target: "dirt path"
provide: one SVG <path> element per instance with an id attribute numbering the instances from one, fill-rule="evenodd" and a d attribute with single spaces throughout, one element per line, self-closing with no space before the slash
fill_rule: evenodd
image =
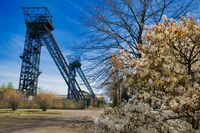
<path id="1" fill-rule="evenodd" d="M 93 132 L 93 121 L 96 115 L 97 117 L 101 111 L 97 110 L 50 110 L 45 114 L 21 114 L 18 116 L 14 116 L 4 115 L 0 114 L 0 133 L 89 133 Z"/>

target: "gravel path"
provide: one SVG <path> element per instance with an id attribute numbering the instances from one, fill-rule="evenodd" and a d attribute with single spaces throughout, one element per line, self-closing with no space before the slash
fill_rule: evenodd
<path id="1" fill-rule="evenodd" d="M 92 133 L 93 131 L 94 125 L 93 121 L 95 117 L 99 115 L 101 111 L 99 110 L 50 110 L 45 114 L 36 114 L 38 113 L 30 114 L 20 114 L 19 116 L 15 116 L 7 115 L 0 114 L 0 133 Z"/>

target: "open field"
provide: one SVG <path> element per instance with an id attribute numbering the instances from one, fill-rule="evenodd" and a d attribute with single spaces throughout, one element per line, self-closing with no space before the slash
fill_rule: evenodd
<path id="1" fill-rule="evenodd" d="M 102 110 L 48 110 L 47 112 L 43 112 L 39 110 L 19 110 L 15 112 L 14 112 L 7 110 L 0 110 L 0 133 L 89 133 L 93 131 L 93 121 L 95 116 L 98 116 L 101 111 Z"/>

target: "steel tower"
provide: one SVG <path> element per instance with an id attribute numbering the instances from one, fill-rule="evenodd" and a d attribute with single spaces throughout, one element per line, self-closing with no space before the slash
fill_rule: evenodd
<path id="1" fill-rule="evenodd" d="M 23 54 L 21 57 L 22 61 L 21 71 L 19 85 L 19 89 L 23 92 L 28 95 L 36 95 L 37 91 L 38 78 L 40 74 L 39 69 L 40 58 L 41 48 L 44 44 L 48 50 L 55 63 L 58 68 L 68 87 L 68 98 L 77 100 L 80 99 L 85 99 L 84 95 L 79 86 L 72 71 L 71 72 L 70 67 L 67 63 L 53 36 L 52 32 L 54 28 L 52 24 L 52 17 L 46 7 L 25 7 L 23 8 L 22 8 L 25 20 L 26 28 L 27 28 Z"/>
<path id="2" fill-rule="evenodd" d="M 73 75 L 73 77 L 76 77 L 77 76 L 77 72 L 78 74 L 82 80 L 89 92 L 91 96 L 92 105 L 96 106 L 95 105 L 95 95 L 88 81 L 81 68 L 81 60 L 79 56 L 69 56 L 68 58 L 69 62 L 70 70 Z"/>

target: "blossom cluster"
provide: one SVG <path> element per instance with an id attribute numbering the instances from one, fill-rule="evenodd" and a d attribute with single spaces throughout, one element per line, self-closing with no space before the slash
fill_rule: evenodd
<path id="1" fill-rule="evenodd" d="M 137 45 L 142 57 L 136 59 L 132 57 L 130 53 L 122 51 L 120 56 L 114 56 L 114 62 L 119 69 L 128 68 L 124 70 L 125 75 L 123 82 L 125 86 L 129 89 L 129 93 L 132 98 L 126 104 L 114 109 L 107 109 L 96 121 L 97 126 L 96 131 L 101 133 L 108 132 L 118 132 L 122 133 L 137 132 L 188 132 L 192 132 L 200 128 L 200 25 L 192 18 L 183 19 L 179 22 L 175 22 L 166 18 L 164 18 L 162 23 L 154 26 L 147 30 L 145 36 L 145 44 L 141 45 Z"/>

